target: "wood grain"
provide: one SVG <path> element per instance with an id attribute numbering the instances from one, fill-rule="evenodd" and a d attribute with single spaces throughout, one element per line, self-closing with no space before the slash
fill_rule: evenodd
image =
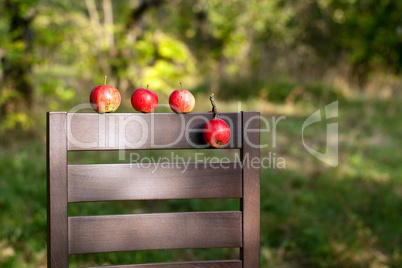
<path id="1" fill-rule="evenodd" d="M 227 261 L 214 261 L 192 262 L 169 263 L 159 263 L 141 264 L 123 265 L 117 267 L 121 268 L 162 268 L 160 267 L 169 268 L 242 268 L 242 261 L 240 260 L 229 260 Z M 98 266 L 96 267 L 86 267 L 89 268 L 116 268 L 116 266 Z"/>
<path id="2" fill-rule="evenodd" d="M 165 163 L 165 169 L 162 165 L 157 168 L 145 168 L 143 164 L 108 164 L 86 165 L 68 165 L 68 198 L 69 202 L 103 201 L 118 200 L 140 200 L 163 199 L 208 198 L 242 198 L 242 172 L 240 163 L 232 163 L 211 163 L 211 165 L 204 165 L 204 163 Z"/>
<path id="3" fill-rule="evenodd" d="M 69 113 L 67 117 L 68 119 L 68 150 L 72 151 L 77 150 L 108 150 L 131 149 L 180 149 L 203 148 L 209 148 L 204 141 L 202 135 L 202 131 L 203 127 L 208 120 L 212 119 L 212 113 L 173 114 L 175 113 L 142 114 L 138 113 L 128 114 L 119 114 Z M 240 113 L 221 113 L 220 118 L 226 121 L 231 129 L 231 139 L 225 148 L 241 148 L 241 123 Z"/>
<path id="4" fill-rule="evenodd" d="M 242 243 L 241 230 L 241 212 L 186 212 L 184 213 L 167 213 L 99 216 L 89 216 L 69 217 L 69 254 L 77 254 L 124 251 L 163 249 L 206 248 L 218 248 L 241 247 Z"/>
<path id="5" fill-rule="evenodd" d="M 123 265 L 119 267 L 243 267 L 249 268 L 260 267 L 260 183 L 259 112 L 225 113 L 221 114 L 221 118 L 227 121 L 232 131 L 231 141 L 227 148 L 241 148 L 242 164 L 226 163 L 199 169 L 196 165 L 206 166 L 202 163 L 191 163 L 183 173 L 185 164 L 177 164 L 172 168 L 148 169 L 138 164 L 67 165 L 67 150 L 86 150 L 153 149 L 180 149 L 205 148 L 201 130 L 204 124 L 211 118 L 211 114 L 91 114 L 70 114 L 62 112 L 53 112 L 47 114 L 47 190 L 48 232 L 48 267 L 68 267 L 68 254 L 79 254 L 105 252 L 160 249 L 240 247 L 241 260 L 227 261 Z M 68 202 L 168 199 L 171 198 L 241 198 L 241 211 L 197 212 L 124 215 L 111 215 L 68 217 Z M 232 166 L 226 169 L 225 164 Z"/>
<path id="6" fill-rule="evenodd" d="M 243 247 L 241 250 L 241 254 L 243 261 L 243 267 L 252 268 L 260 267 L 260 151 L 259 147 L 260 143 L 260 123 L 259 112 L 242 112 L 243 132 L 242 160 L 243 166 L 243 197 L 241 201 L 243 214 Z"/>
<path id="7" fill-rule="evenodd" d="M 48 267 L 68 267 L 68 256 L 67 215 L 67 153 L 66 124 L 66 113 L 61 112 L 47 113 L 47 201 L 47 225 L 48 263 Z"/>

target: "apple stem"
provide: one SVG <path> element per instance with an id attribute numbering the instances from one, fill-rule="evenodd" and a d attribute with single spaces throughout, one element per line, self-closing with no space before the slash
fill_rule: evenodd
<path id="1" fill-rule="evenodd" d="M 147 84 L 147 91 L 149 88 L 149 84 Z"/>
<path id="2" fill-rule="evenodd" d="M 107 77 L 105 74 L 104 79 L 104 85 L 106 85 Z"/>
<path id="3" fill-rule="evenodd" d="M 218 113 L 214 100 L 214 94 L 213 92 L 210 96 L 210 98 L 209 98 L 211 102 L 212 106 L 212 110 L 214 119 L 215 119 L 219 116 L 217 115 Z"/>
<path id="4" fill-rule="evenodd" d="M 183 89 L 182 82 L 180 82 L 181 87 L 181 91 Z"/>

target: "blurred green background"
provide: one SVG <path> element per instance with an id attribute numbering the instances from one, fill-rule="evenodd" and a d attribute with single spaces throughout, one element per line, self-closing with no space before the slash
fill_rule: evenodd
<path id="1" fill-rule="evenodd" d="M 157 93 L 161 104 L 167 104 L 169 95 L 182 82 L 196 97 L 195 113 L 210 110 L 208 95 L 214 91 L 219 111 L 259 110 L 269 122 L 282 116 L 287 116 L 277 124 L 275 144 L 272 133 L 261 133 L 261 143 L 269 145 L 261 150 L 261 157 L 271 157 L 272 165 L 261 169 L 261 267 L 402 267 L 402 140 L 402 92 L 402 1 L 398 0 L 284 0 L 187 0 L 138 0 L 122 1 L 100 0 L 71 1 L 63 0 L 0 0 L 0 267 L 46 267 L 46 176 L 45 143 L 46 111 L 68 111 L 78 104 L 87 103 L 92 87 L 103 83 L 103 76 L 108 74 L 108 84 L 116 86 L 122 95 L 122 104 L 117 112 L 134 112 L 129 101 L 134 89 L 148 85 Z M 339 165 L 332 167 L 316 159 L 305 150 L 302 141 L 302 125 L 310 114 L 338 100 L 339 116 L 331 121 L 339 124 Z M 237 209 L 237 200 L 171 200 L 160 202 L 135 202 L 80 204 L 69 207 L 71 215 L 152 211 Z M 99 254 L 71 257 L 72 265 L 100 264 L 133 263 L 154 261 L 231 258 L 239 253 L 230 249 L 216 250 L 184 250 Z M 306 143 L 317 151 L 325 153 L 327 121 L 315 125 L 305 132 Z M 69 154 L 69 161 L 75 163 L 120 162 L 117 154 L 89 153 Z M 164 154 L 144 151 L 141 156 L 156 157 Z M 215 151 L 220 156 L 234 155 L 231 151 Z M 158 107 L 156 112 L 171 112 L 165 107 Z M 187 152 L 177 151 L 184 157 L 194 157 Z M 286 165 L 274 165 L 282 160 Z"/>

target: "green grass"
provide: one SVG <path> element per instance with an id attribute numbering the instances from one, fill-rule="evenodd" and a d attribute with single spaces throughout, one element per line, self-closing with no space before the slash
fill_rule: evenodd
<path id="1" fill-rule="evenodd" d="M 287 110 L 282 106 L 274 106 L 278 111 L 293 111 L 286 114 L 286 118 L 277 124 L 277 146 L 273 148 L 272 133 L 262 133 L 262 143 L 270 146 L 261 150 L 261 157 L 275 156 L 275 160 L 284 159 L 287 168 L 281 169 L 273 166 L 261 170 L 261 239 L 262 267 L 402 267 L 402 167 L 400 163 L 402 156 L 402 127 L 400 116 L 402 112 L 401 95 L 385 100 L 362 98 L 339 101 L 339 117 L 334 121 L 339 123 L 339 165 L 333 168 L 317 160 L 304 149 L 301 140 L 301 127 L 309 114 L 329 103 L 317 104 L 301 101 L 294 103 L 291 110 Z M 0 150 L 0 267 L 46 267 L 46 171 L 44 143 L 37 139 L 29 145 L 14 151 Z M 236 209 L 239 200 L 171 200 L 150 202 L 120 202 L 88 204 L 75 204 L 70 206 L 70 215 L 113 213 L 117 211 L 124 213 L 143 212 Z M 211 259 L 223 257 L 232 258 L 238 256 L 238 251 L 230 249 L 216 250 L 186 250 L 101 254 L 71 257 L 73 265 L 92 264 L 97 260 L 102 264 L 118 262 L 137 263 L 148 261 Z M 321 151 L 325 148 L 325 124 L 317 124 L 305 133 L 309 146 Z M 70 154 L 68 161 L 90 163 L 103 162 L 112 158 L 116 163 L 117 154 L 107 155 L 86 153 L 78 155 Z M 264 104 L 253 101 L 243 103 L 243 109 L 251 110 Z M 220 108 L 233 107 L 230 103 L 222 103 Z M 144 151 L 143 156 L 159 156 Z M 265 118 L 270 119 L 273 115 L 265 113 Z M 227 156 L 223 151 L 220 156 Z"/>

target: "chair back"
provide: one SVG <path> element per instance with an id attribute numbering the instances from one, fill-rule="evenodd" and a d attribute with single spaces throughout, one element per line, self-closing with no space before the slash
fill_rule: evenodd
<path id="1" fill-rule="evenodd" d="M 208 113 L 175 114 L 171 113 L 131 114 L 106 114 L 84 113 L 49 112 L 47 116 L 47 172 L 48 250 L 48 267 L 69 268 L 69 255 L 76 254 L 164 249 L 219 248 L 240 248 L 240 256 L 238 260 L 225 260 L 123 265 L 120 267 L 202 267 L 249 268 L 260 267 L 260 189 L 259 112 L 221 113 L 220 118 L 226 121 L 231 129 L 231 139 L 225 148 L 240 149 L 239 161 L 228 163 L 176 163 L 168 168 L 151 169 L 139 164 L 68 164 L 68 151 L 152 150 L 193 149 L 210 149 L 203 140 L 202 131 L 204 124 L 213 117 Z M 68 216 L 68 203 L 85 202 L 127 200 L 146 200 L 191 199 L 195 198 L 239 198 L 241 206 L 238 211 L 185 212 L 132 214 L 84 216 Z"/>

